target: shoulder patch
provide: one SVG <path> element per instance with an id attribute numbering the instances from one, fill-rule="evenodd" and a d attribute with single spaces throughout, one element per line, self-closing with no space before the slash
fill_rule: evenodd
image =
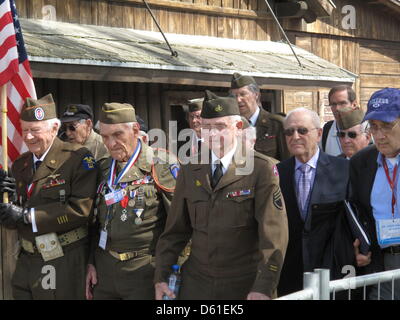
<path id="1" fill-rule="evenodd" d="M 275 176 L 279 176 L 279 173 L 276 165 L 274 165 L 273 168 L 273 173 Z"/>
<path id="2" fill-rule="evenodd" d="M 178 164 L 173 164 L 169 166 L 169 169 L 171 173 L 175 180 L 177 179 L 180 168 Z"/>
<path id="3" fill-rule="evenodd" d="M 91 154 L 86 154 L 88 155 L 85 155 L 82 161 L 83 166 L 85 170 L 91 170 L 95 168 L 96 166 L 96 162 L 94 158 Z"/>

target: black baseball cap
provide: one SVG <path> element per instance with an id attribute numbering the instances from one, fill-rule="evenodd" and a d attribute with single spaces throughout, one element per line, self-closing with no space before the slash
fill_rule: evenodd
<path id="1" fill-rule="evenodd" d="M 89 119 L 93 120 L 93 112 L 90 106 L 89 105 L 77 104 L 72 104 L 68 105 L 60 120 L 62 121 L 60 122 L 70 122 L 79 120 L 84 119 Z"/>

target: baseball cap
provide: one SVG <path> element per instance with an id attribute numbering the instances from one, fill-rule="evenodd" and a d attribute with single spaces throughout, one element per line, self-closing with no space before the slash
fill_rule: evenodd
<path id="1" fill-rule="evenodd" d="M 378 120 L 386 122 L 392 122 L 400 117 L 400 89 L 392 88 L 385 88 L 380 90 L 373 93 L 368 103 L 368 108 L 363 121 L 368 120 Z"/>

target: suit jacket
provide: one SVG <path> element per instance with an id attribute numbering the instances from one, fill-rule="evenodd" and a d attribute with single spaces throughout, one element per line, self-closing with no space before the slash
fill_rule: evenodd
<path id="1" fill-rule="evenodd" d="M 287 252 L 278 289 L 278 294 L 282 295 L 303 289 L 303 272 L 310 271 L 314 268 L 315 257 L 310 253 L 312 248 L 315 248 L 315 244 L 308 241 L 307 234 L 311 230 L 312 222 L 312 209 L 318 210 L 321 204 L 331 204 L 345 199 L 348 181 L 348 167 L 349 163 L 347 160 L 331 156 L 326 154 L 321 151 L 317 163 L 316 173 L 314 183 L 312 187 L 307 217 L 305 223 L 301 218 L 296 195 L 295 178 L 295 158 L 293 157 L 280 163 L 277 165 L 280 177 L 280 184 L 287 210 L 289 233 L 289 240 Z"/>
<path id="2" fill-rule="evenodd" d="M 256 124 L 256 131 L 257 137 L 256 142 L 254 147 L 256 151 L 268 156 L 276 159 L 280 161 L 287 159 L 290 155 L 287 147 L 285 138 L 283 132 L 283 117 L 268 112 L 262 108 L 260 108 L 260 112 Z"/>
<path id="3" fill-rule="evenodd" d="M 362 271 L 369 273 L 383 271 L 384 269 L 383 256 L 377 240 L 375 220 L 373 216 L 372 207 L 370 201 L 371 194 L 377 170 L 377 158 L 379 153 L 374 144 L 361 150 L 350 159 L 350 198 L 357 207 L 360 219 L 369 234 L 371 238 L 371 244 L 370 248 L 372 253 L 370 265 L 364 267 Z"/>
<path id="4" fill-rule="evenodd" d="M 167 281 L 171 265 L 175 264 L 180 253 L 189 239 L 192 238 L 191 254 L 184 266 L 194 274 L 199 274 L 217 281 L 221 278 L 236 278 L 245 275 L 254 275 L 255 281 L 247 285 L 252 291 L 264 293 L 271 296 L 277 285 L 287 245 L 287 220 L 279 186 L 278 174 L 274 165 L 269 158 L 255 152 L 253 169 L 250 174 L 242 175 L 236 173 L 236 169 L 246 167 L 246 161 L 236 154 L 226 173 L 222 177 L 215 188 L 211 189 L 211 171 L 210 164 L 190 164 L 182 166 L 177 181 L 175 193 L 164 231 L 157 244 L 155 282 Z"/>

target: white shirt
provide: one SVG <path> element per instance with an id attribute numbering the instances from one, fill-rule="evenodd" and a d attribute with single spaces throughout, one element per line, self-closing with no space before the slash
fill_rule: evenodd
<path id="1" fill-rule="evenodd" d="M 255 126 L 260 112 L 260 108 L 258 106 L 256 110 L 253 114 L 249 119 L 250 123 L 254 128 Z"/>
<path id="2" fill-rule="evenodd" d="M 330 129 L 328 133 L 325 149 L 325 153 L 326 153 L 333 156 L 337 156 L 341 154 L 342 153 L 342 149 L 340 143 L 339 137 L 337 135 L 337 124 L 335 120 L 334 120 Z"/>
<path id="3" fill-rule="evenodd" d="M 228 169 L 228 168 L 232 161 L 233 156 L 236 150 L 236 142 L 234 146 L 227 154 L 226 154 L 220 159 L 215 155 L 213 151 L 211 151 L 211 158 L 212 170 L 213 174 L 216 168 L 216 162 L 219 162 L 219 160 L 222 164 L 223 168 L 222 169 L 224 175 Z"/>

